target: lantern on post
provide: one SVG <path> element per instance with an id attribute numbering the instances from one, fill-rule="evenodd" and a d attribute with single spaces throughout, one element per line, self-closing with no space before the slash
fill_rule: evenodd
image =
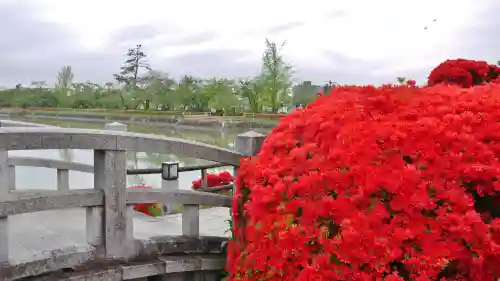
<path id="1" fill-rule="evenodd" d="M 162 190 L 171 192 L 172 191 L 179 191 L 179 161 L 172 161 L 170 162 L 163 162 L 161 166 L 161 170 L 162 184 L 161 183 Z M 174 199 L 171 201 L 165 203 L 163 208 L 164 210 L 164 214 L 173 214 L 178 213 L 179 207 L 179 202 Z"/>
<path id="2" fill-rule="evenodd" d="M 175 161 L 171 162 L 163 162 L 161 166 L 162 168 L 162 174 L 161 172 L 162 178 L 163 180 L 170 181 L 177 180 L 179 176 L 178 173 L 179 163 L 178 161 Z"/>

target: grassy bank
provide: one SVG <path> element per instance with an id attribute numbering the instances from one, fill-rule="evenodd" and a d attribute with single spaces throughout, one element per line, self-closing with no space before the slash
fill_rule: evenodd
<path id="1" fill-rule="evenodd" d="M 55 108 L 25 108 L 21 109 L 17 108 L 1 108 L 0 110 L 5 113 L 20 117 L 32 115 L 60 116 L 75 116 L 75 118 L 80 117 L 83 115 L 99 116 L 111 118 L 151 118 L 168 120 L 169 119 L 184 119 L 204 121 L 216 121 L 239 122 L 272 125 L 276 125 L 284 114 L 246 114 L 239 116 L 211 116 L 207 113 L 203 112 L 190 112 L 168 111 L 144 110 L 127 110 L 81 109 Z"/>

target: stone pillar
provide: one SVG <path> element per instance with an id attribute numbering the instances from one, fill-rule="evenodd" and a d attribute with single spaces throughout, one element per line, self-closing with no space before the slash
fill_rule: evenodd
<path id="1" fill-rule="evenodd" d="M 125 215 L 126 221 L 126 227 L 125 232 L 126 240 L 129 241 L 133 240 L 133 221 L 132 219 L 134 211 L 132 206 L 130 205 L 131 206 L 126 206 L 126 211 Z M 128 131 L 128 126 L 125 124 L 117 122 L 112 122 L 110 123 L 106 123 L 104 129 L 107 130 L 126 132 Z M 126 173 L 126 159 L 127 159 L 125 154 L 125 175 Z M 125 178 L 125 186 L 127 181 L 126 180 L 126 175 Z"/>
<path id="2" fill-rule="evenodd" d="M 235 150 L 247 156 L 256 155 L 260 149 L 266 137 L 267 136 L 254 131 L 250 131 L 237 135 L 235 142 Z"/>
<path id="3" fill-rule="evenodd" d="M 235 148 L 237 152 L 241 153 L 246 156 L 253 156 L 257 154 L 265 140 L 266 136 L 257 132 L 253 131 L 249 131 L 244 133 L 237 135 L 235 142 Z M 227 252 L 227 242 L 224 242 L 221 246 L 222 252 Z M 233 176 L 236 180 L 238 168 L 234 166 L 233 171 Z M 233 190 L 234 195 L 236 191 L 236 186 L 234 183 Z M 230 209 L 230 216 L 232 216 L 232 213 Z"/>
<path id="4" fill-rule="evenodd" d="M 133 237 L 133 222 L 132 218 L 134 214 L 134 210 L 132 206 L 127 206 L 127 217 L 126 215 L 127 221 L 127 235 L 131 237 Z M 128 131 L 128 126 L 125 124 L 117 122 L 113 122 L 109 123 L 106 123 L 104 127 L 105 130 L 117 131 L 126 132 Z"/>
<path id="5" fill-rule="evenodd" d="M 161 187 L 163 191 L 179 191 L 179 161 L 172 161 L 170 162 L 163 162 L 161 166 L 162 170 L 161 176 L 162 178 Z M 174 214 L 179 213 L 178 208 L 179 210 L 179 202 L 176 200 L 172 200 L 174 201 L 169 202 L 164 205 L 164 215 L 170 214 Z"/>
<path id="6" fill-rule="evenodd" d="M 132 246 L 133 233 L 132 208 L 126 205 L 126 152 L 121 150 L 94 150 L 94 188 L 101 190 L 104 194 L 104 207 L 97 207 L 87 208 L 87 241 L 95 247 L 100 258 L 111 259 L 127 259 L 129 252 L 128 246 Z M 104 125 L 106 130 L 126 131 L 127 125 L 115 122 Z"/>
<path id="7" fill-rule="evenodd" d="M 57 190 L 60 191 L 69 191 L 70 189 L 69 182 L 70 184 L 69 174 L 69 170 L 65 169 L 57 169 Z"/>
<path id="8" fill-rule="evenodd" d="M 112 260 L 119 259 L 126 259 L 128 254 L 127 246 L 131 246 L 132 234 L 128 225 L 132 222 L 127 214 L 126 197 L 126 158 L 125 151 L 94 150 L 94 188 L 101 190 L 104 194 L 104 207 L 103 222 L 104 228 L 101 233 L 105 251 L 105 257 Z"/>
<path id="9" fill-rule="evenodd" d="M 247 156 L 252 156 L 257 154 L 261 147 L 266 137 L 265 135 L 258 133 L 254 131 L 250 131 L 237 135 L 235 142 L 235 147 L 236 151 L 241 153 Z M 223 242 L 221 246 L 221 251 L 226 254 L 227 251 L 227 242 Z M 233 177 L 236 179 L 238 171 L 238 167 L 233 167 Z M 233 190 L 234 195 L 236 191 L 236 186 L 234 183 Z M 232 213 L 230 209 L 230 216 L 232 216 Z"/>
<path id="10" fill-rule="evenodd" d="M 12 188 L 12 184 L 16 184 L 11 182 L 11 175 L 8 174 L 11 170 L 8 165 L 8 151 L 0 151 L 0 199 L 6 198 Z M 0 216 L 0 270 L 2 265 L 8 263 L 9 253 L 8 244 L 9 246 L 9 240 L 8 227 L 9 225 L 7 216 Z M 0 127 L 3 127 L 3 123 L 4 122 L 0 123 Z"/>
<path id="11" fill-rule="evenodd" d="M 9 253 L 9 240 L 8 227 L 9 225 L 7 216 L 0 216 L 0 270 L 2 265 L 8 263 Z M 9 170 L 7 162 L 8 158 L 8 151 L 0 151 L 0 199 L 4 199 L 8 196 L 10 187 L 9 182 L 9 176 L 8 174 Z"/>
<path id="12" fill-rule="evenodd" d="M 8 178 L 9 190 L 12 191 L 16 190 L 16 169 L 14 165 L 8 165 Z"/>
<path id="13" fill-rule="evenodd" d="M 246 156 L 253 156 L 257 154 L 264 142 L 266 136 L 254 131 L 250 131 L 237 135 L 235 142 L 235 148 L 237 152 L 241 153 Z M 234 178 L 237 174 L 237 170 L 235 167 L 234 172 Z M 233 187 L 233 193 L 235 190 Z"/>

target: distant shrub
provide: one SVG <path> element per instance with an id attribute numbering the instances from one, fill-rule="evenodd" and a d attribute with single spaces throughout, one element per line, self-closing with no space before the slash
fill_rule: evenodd
<path id="1" fill-rule="evenodd" d="M 491 65 L 484 61 L 480 61 L 461 59 L 457 59 L 453 60 L 446 60 L 431 71 L 428 80 L 428 85 L 432 86 L 440 83 L 456 85 L 465 88 L 486 83 L 496 82 L 500 73 L 500 67 L 495 65 Z"/>

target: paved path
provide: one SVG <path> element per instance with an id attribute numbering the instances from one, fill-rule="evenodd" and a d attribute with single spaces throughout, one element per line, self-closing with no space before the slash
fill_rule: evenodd
<path id="1" fill-rule="evenodd" d="M 25 262 L 50 256 L 53 250 L 69 248 L 85 251 L 90 247 L 86 242 L 85 232 L 86 222 L 85 208 L 72 209 L 40 212 L 9 216 L 9 261 L 13 264 Z M 135 213 L 133 218 L 134 224 L 134 239 L 146 239 L 154 236 L 173 235 L 181 235 L 181 214 L 169 215 L 157 218 Z M 225 237 L 229 236 L 228 230 L 229 208 L 215 207 L 200 210 L 200 235 L 205 236 L 220 236 Z"/>

